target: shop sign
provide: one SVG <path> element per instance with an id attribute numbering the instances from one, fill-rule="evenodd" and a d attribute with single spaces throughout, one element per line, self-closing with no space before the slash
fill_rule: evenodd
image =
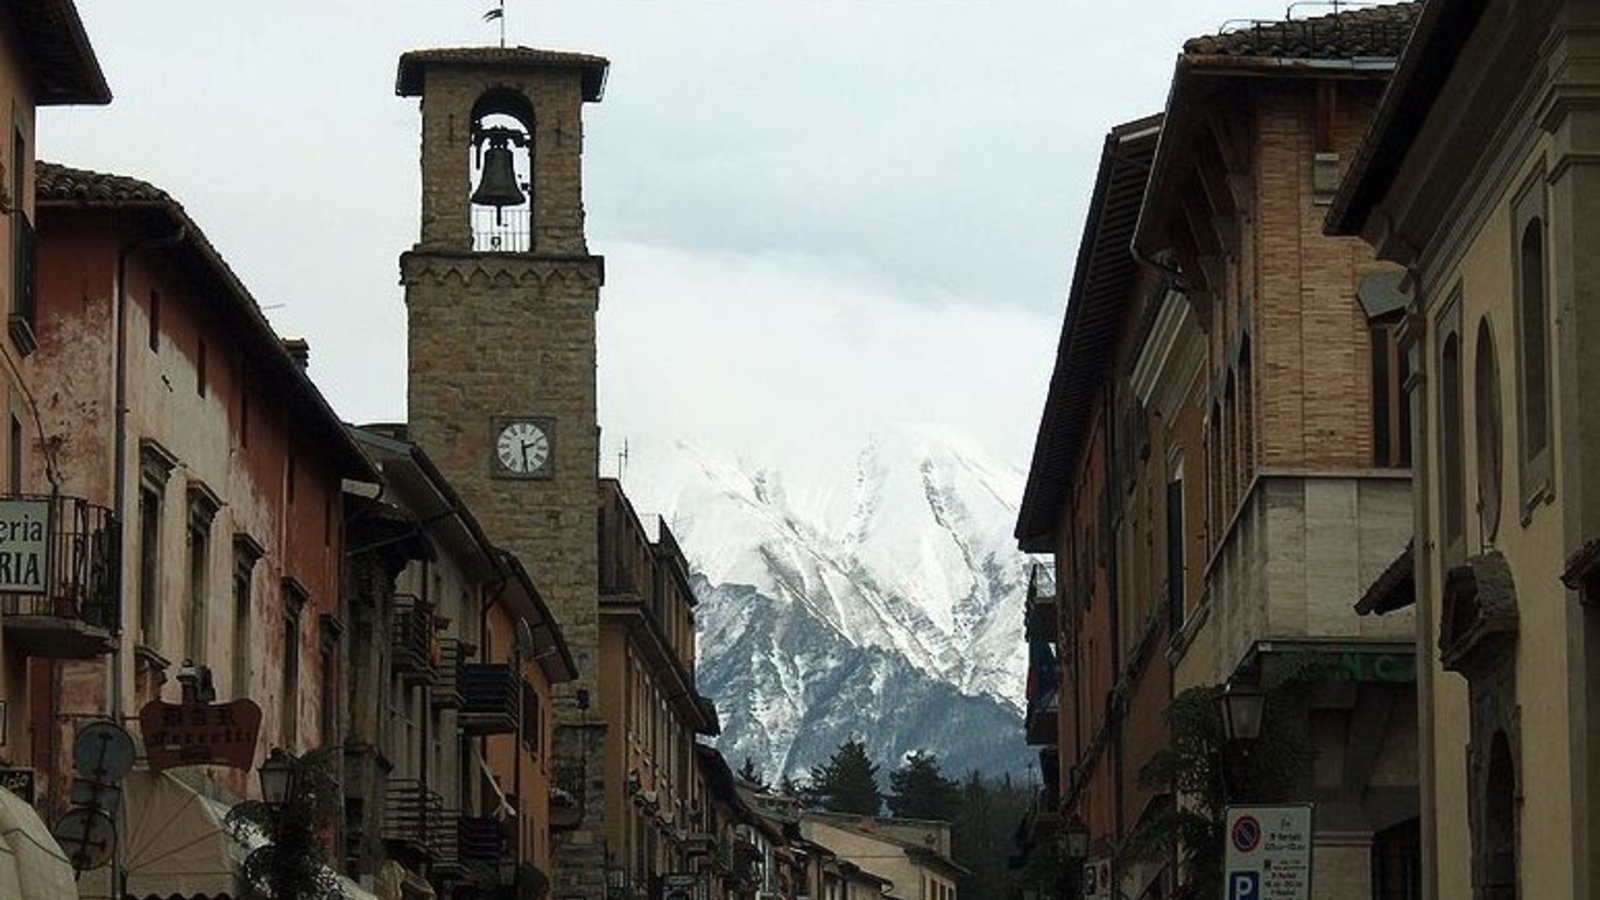
<path id="1" fill-rule="evenodd" d="M 1279 806 L 1229 806 L 1226 814 L 1225 877 L 1226 900 L 1309 900 L 1312 845 L 1312 806 L 1308 804 Z"/>
<path id="2" fill-rule="evenodd" d="M 0 768 L 0 787 L 10 791 L 31 805 L 35 802 L 36 791 L 35 780 L 35 770 L 30 768 L 7 768 Z"/>
<path id="3" fill-rule="evenodd" d="M 170 703 L 158 700 L 146 704 L 140 711 L 139 720 L 150 768 L 154 771 L 193 765 L 219 765 L 245 770 L 252 769 L 262 715 L 259 705 L 248 699 L 239 699 L 228 703 Z"/>
<path id="4" fill-rule="evenodd" d="M 48 568 L 50 502 L 46 499 L 0 498 L 0 593 L 29 594 L 45 594 Z"/>
<path id="5" fill-rule="evenodd" d="M 1090 859 L 1083 866 L 1083 888 L 1082 895 L 1085 900 L 1110 900 L 1116 896 L 1112 879 L 1112 866 L 1109 858 Z"/>

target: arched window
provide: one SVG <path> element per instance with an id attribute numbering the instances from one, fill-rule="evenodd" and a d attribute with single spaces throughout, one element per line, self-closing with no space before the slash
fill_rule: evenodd
<path id="1" fill-rule="evenodd" d="M 1480 321 L 1476 341 L 1474 365 L 1474 402 L 1475 456 L 1477 475 L 1478 507 L 1482 543 L 1490 544 L 1496 536 L 1501 511 L 1502 435 L 1500 393 L 1497 362 L 1489 323 L 1486 317 Z"/>
<path id="2" fill-rule="evenodd" d="M 474 105 L 471 118 L 469 174 L 471 186 L 471 219 L 474 250 L 480 252 L 529 252 L 532 248 L 534 121 L 533 111 L 526 97 L 505 88 L 487 91 Z"/>
<path id="3" fill-rule="evenodd" d="M 1551 482 L 1550 387 L 1548 341 L 1549 303 L 1546 274 L 1545 223 L 1543 181 L 1537 175 L 1516 203 L 1515 291 L 1516 295 L 1518 406 L 1521 499 L 1525 510 L 1543 495 Z"/>

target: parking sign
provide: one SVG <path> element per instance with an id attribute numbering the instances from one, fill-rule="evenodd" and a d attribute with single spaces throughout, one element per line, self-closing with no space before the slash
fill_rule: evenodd
<path id="1" fill-rule="evenodd" d="M 1225 835 L 1225 880 L 1227 900 L 1309 900 L 1312 845 L 1312 805 L 1227 807 Z"/>

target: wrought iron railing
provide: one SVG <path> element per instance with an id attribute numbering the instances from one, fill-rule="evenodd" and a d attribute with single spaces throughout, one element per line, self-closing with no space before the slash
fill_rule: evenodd
<path id="1" fill-rule="evenodd" d="M 442 829 L 445 823 L 442 797 L 419 779 L 390 780 L 385 794 L 384 817 L 381 834 L 384 842 L 411 854 L 425 857 L 431 861 L 437 857 L 441 848 Z"/>
<path id="2" fill-rule="evenodd" d="M 461 730 L 471 734 L 494 734 L 513 733 L 517 730 L 519 701 L 519 681 L 509 664 L 466 663 L 461 666 L 460 675 L 462 703 L 459 718 Z"/>
<path id="3" fill-rule="evenodd" d="M 474 252 L 502 252 L 526 253 L 531 249 L 531 210 L 527 207 L 494 208 L 483 206 L 474 206 L 471 211 L 471 220 Z"/>
<path id="4" fill-rule="evenodd" d="M 86 640 L 61 644 L 57 655 L 82 656 L 108 652 L 110 638 L 120 630 L 120 529 L 110 510 L 73 496 L 0 496 L 0 530 L 6 531 L 6 540 L 0 547 L 0 612 L 7 617 L 30 617 L 32 621 L 11 623 L 7 630 L 24 639 L 28 632 L 72 631 Z"/>
<path id="5" fill-rule="evenodd" d="M 477 817 L 463 816 L 458 818 L 456 831 L 459 863 L 464 867 L 479 865 L 497 866 L 505 853 L 506 845 L 505 836 L 498 821 L 491 817 Z"/>
<path id="6" fill-rule="evenodd" d="M 436 676 L 436 649 L 432 605 L 414 595 L 398 594 L 394 596 L 394 605 L 391 626 L 391 657 L 393 669 L 406 681 L 413 684 L 431 684 Z"/>

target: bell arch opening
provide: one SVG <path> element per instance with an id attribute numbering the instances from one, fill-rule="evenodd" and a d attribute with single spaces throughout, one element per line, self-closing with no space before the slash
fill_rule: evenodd
<path id="1" fill-rule="evenodd" d="M 495 87 L 479 97 L 472 109 L 469 154 L 470 212 L 473 248 L 475 252 L 527 252 L 531 250 L 533 196 L 534 116 L 532 106 L 524 95 L 509 89 Z"/>

